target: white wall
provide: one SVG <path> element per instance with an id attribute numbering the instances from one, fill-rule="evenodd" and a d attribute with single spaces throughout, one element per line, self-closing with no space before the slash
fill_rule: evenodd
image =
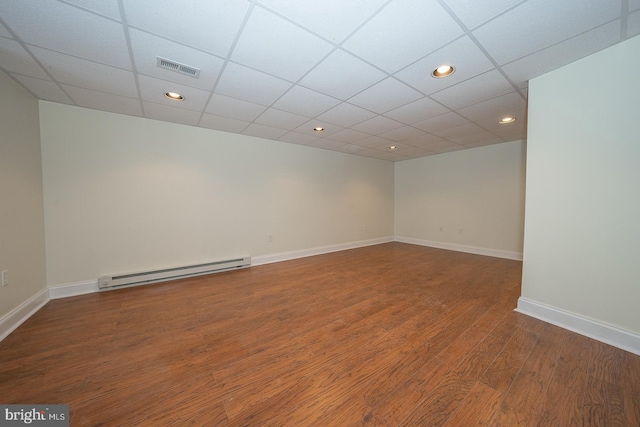
<path id="1" fill-rule="evenodd" d="M 630 332 L 640 334 L 640 159 L 640 37 L 636 37 L 535 79 L 530 83 L 529 102 L 526 214 L 522 295 L 526 299 Z"/>
<path id="2" fill-rule="evenodd" d="M 0 270 L 9 270 L 9 286 L 0 288 L 0 319 L 7 315 L 46 288 L 45 271 L 45 254 L 41 164 L 40 153 L 40 140 L 38 110 L 38 101 L 16 84 L 4 74 L 0 72 L 0 160 Z M 0 336 L 4 329 L 0 326 Z"/>
<path id="3" fill-rule="evenodd" d="M 517 259 L 521 257 L 523 240 L 525 172 L 525 155 L 526 145 L 523 140 L 426 157 L 396 163 L 395 178 L 395 233 L 397 239 L 425 245 L 467 251 Z"/>
<path id="4" fill-rule="evenodd" d="M 47 256 L 47 282 L 52 286 L 95 280 L 98 276 L 209 261 L 244 255 L 262 256 L 393 236 L 393 163 L 257 138 L 85 109 L 40 101 Z M 273 235 L 273 243 L 267 241 L 267 235 Z"/>

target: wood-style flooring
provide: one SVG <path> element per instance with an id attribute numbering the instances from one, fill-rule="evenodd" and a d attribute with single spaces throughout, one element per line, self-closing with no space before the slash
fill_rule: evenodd
<path id="1" fill-rule="evenodd" d="M 70 404 L 71 426 L 504 426 L 640 426 L 640 357 L 512 311 L 520 294 L 521 262 L 395 243 L 374 246 L 176 281 L 51 301 L 0 344 L 0 403 Z"/>

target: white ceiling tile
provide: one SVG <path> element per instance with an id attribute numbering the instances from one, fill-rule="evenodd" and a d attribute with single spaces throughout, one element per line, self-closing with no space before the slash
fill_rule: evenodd
<path id="1" fill-rule="evenodd" d="M 344 143 L 354 143 L 370 136 L 369 134 L 368 134 L 351 129 L 345 129 L 338 132 L 332 134 L 327 137 L 329 139 L 340 141 Z"/>
<path id="2" fill-rule="evenodd" d="M 432 132 L 436 135 L 446 139 L 453 140 L 453 138 L 476 134 L 484 131 L 482 128 L 474 123 L 468 123 L 464 125 L 448 128 Z"/>
<path id="3" fill-rule="evenodd" d="M 437 136 L 430 134 L 426 134 L 421 136 L 408 139 L 403 141 L 403 144 L 409 145 L 429 150 L 429 147 L 440 144 L 445 140 Z"/>
<path id="4" fill-rule="evenodd" d="M 508 129 L 514 127 L 526 124 L 527 118 L 525 108 L 520 110 L 513 110 L 507 115 L 516 119 L 516 121 L 511 123 L 503 124 L 498 123 L 503 118 L 508 116 L 505 114 L 499 114 L 474 122 L 485 129 L 497 134 L 501 129 Z"/>
<path id="5" fill-rule="evenodd" d="M 46 80 L 50 79 L 40 66 L 22 46 L 17 41 L 6 39 L 0 39 L 0 65 L 5 71 Z"/>
<path id="6" fill-rule="evenodd" d="M 351 127 L 356 130 L 357 130 L 373 135 L 377 135 L 404 126 L 402 123 L 392 120 L 383 116 L 377 116 Z"/>
<path id="7" fill-rule="evenodd" d="M 467 28 L 472 29 L 504 12 L 510 8 L 518 4 L 523 2 L 523 0 L 493 0 L 489 2 L 461 0 L 445 0 L 456 16 L 464 23 Z"/>
<path id="8" fill-rule="evenodd" d="M 392 151 L 383 151 L 378 149 L 372 148 L 360 151 L 356 154 L 365 156 L 393 162 L 396 161 L 400 161 L 409 159 L 409 157 L 403 155 L 397 154 Z"/>
<path id="9" fill-rule="evenodd" d="M 68 55 L 36 47 L 31 47 L 32 54 L 42 63 L 47 64 L 47 70 L 57 82 L 101 92 L 110 93 L 114 95 L 128 97 L 138 97 L 133 72 L 78 58 Z"/>
<path id="10" fill-rule="evenodd" d="M 620 41 L 620 19 L 609 23 L 537 52 L 503 66 L 502 69 L 513 82 L 519 85 L 531 79 L 564 65 L 568 64 L 614 44 Z"/>
<path id="11" fill-rule="evenodd" d="M 116 22 L 59 2 L 34 0 L 23 0 L 12 2 L 0 2 L 0 16 L 7 21 L 11 22 L 12 29 L 24 42 L 124 69 L 131 69 L 130 59 L 123 26 Z M 65 31 L 52 31 L 51 22 L 55 22 L 55 27 Z"/>
<path id="12" fill-rule="evenodd" d="M 388 146 L 393 145 L 393 141 L 388 140 L 377 136 L 370 136 L 366 138 L 358 141 L 357 140 L 357 145 L 368 148 L 378 147 L 386 145 Z"/>
<path id="13" fill-rule="evenodd" d="M 422 97 L 423 95 L 404 84 L 393 78 L 388 78 L 363 91 L 348 100 L 351 103 L 364 108 L 381 114 L 388 111 L 406 104 L 418 99 Z"/>
<path id="14" fill-rule="evenodd" d="M 280 137 L 287 133 L 287 130 L 280 129 L 260 124 L 252 123 L 242 132 L 244 134 L 258 137 L 268 139 L 276 140 Z"/>
<path id="15" fill-rule="evenodd" d="M 347 103 L 342 103 L 329 110 L 317 117 L 318 119 L 342 126 L 349 127 L 376 116 L 375 113 Z"/>
<path id="16" fill-rule="evenodd" d="M 321 7 L 311 7 L 296 0 L 259 0 L 259 2 L 314 32 L 336 43 L 340 42 L 364 22 L 372 14 L 388 0 L 361 0 L 357 1 L 331 0 L 323 0 Z"/>
<path id="17" fill-rule="evenodd" d="M 252 69 L 233 63 L 228 63 L 216 87 L 215 92 L 221 94 L 264 105 L 270 105 L 281 96 L 287 89 L 291 87 L 291 83 L 286 81 Z"/>
<path id="18" fill-rule="evenodd" d="M 119 5 L 117 0 L 65 0 L 68 2 L 79 6 L 86 9 L 97 13 L 117 20 L 121 20 Z"/>
<path id="19" fill-rule="evenodd" d="M 499 115 L 509 115 L 516 111 L 524 109 L 526 106 L 526 100 L 516 92 L 512 92 L 507 94 L 463 108 L 456 110 L 456 112 L 469 119 L 469 120 L 476 121 Z"/>
<path id="20" fill-rule="evenodd" d="M 293 87 L 274 103 L 273 107 L 283 110 L 303 115 L 309 117 L 314 117 L 340 103 L 340 101 L 336 99 L 312 90 L 297 85 Z"/>
<path id="21" fill-rule="evenodd" d="M 455 112 L 450 112 L 442 115 L 430 118 L 413 124 L 413 126 L 428 132 L 434 132 L 449 128 L 463 125 L 469 123 L 469 121 Z"/>
<path id="22" fill-rule="evenodd" d="M 243 121 L 251 122 L 266 110 L 265 106 L 233 98 L 218 94 L 214 94 L 207 105 L 206 112 L 212 115 L 225 117 Z"/>
<path id="23" fill-rule="evenodd" d="M 170 80 L 186 85 L 208 90 L 212 89 L 218 77 L 224 61 L 218 57 L 170 41 L 135 29 L 130 29 L 130 36 L 135 65 L 139 73 L 166 80 Z M 196 78 L 162 68 L 157 66 L 157 56 L 199 69 L 201 74 Z"/>
<path id="24" fill-rule="evenodd" d="M 345 145 L 345 143 L 337 141 L 326 139 L 319 139 L 308 145 L 310 147 L 325 149 L 329 150 L 333 150 Z"/>
<path id="25" fill-rule="evenodd" d="M 241 133 L 251 123 L 240 120 L 238 120 L 226 117 L 222 117 L 210 114 L 204 114 L 201 119 L 199 125 L 211 129 L 234 133 Z"/>
<path id="26" fill-rule="evenodd" d="M 492 133 L 500 137 L 505 141 L 523 140 L 527 138 L 527 127 L 525 122 L 515 122 L 509 125 L 505 125 L 502 129 L 492 130 Z"/>
<path id="27" fill-rule="evenodd" d="M 425 131 L 409 126 L 406 126 L 382 133 L 378 136 L 394 141 L 402 141 L 411 138 L 415 138 L 425 134 Z"/>
<path id="28" fill-rule="evenodd" d="M 134 116 L 142 116 L 142 110 L 140 101 L 136 98 L 124 97 L 90 90 L 78 87 L 65 85 L 61 85 L 66 92 L 75 102 L 78 106 L 82 107 Z"/>
<path id="29" fill-rule="evenodd" d="M 294 130 L 295 132 L 318 138 L 324 138 L 332 134 L 340 131 L 345 128 L 316 119 L 311 120 L 311 121 L 300 126 Z M 318 132 L 313 129 L 317 127 L 321 127 L 324 128 L 324 131 Z"/>
<path id="30" fill-rule="evenodd" d="M 306 117 L 273 108 L 269 108 L 256 119 L 255 123 L 266 125 L 282 129 L 292 130 L 311 120 L 307 117 Z"/>
<path id="31" fill-rule="evenodd" d="M 145 117 L 163 121 L 195 126 L 199 121 L 200 117 L 200 113 L 184 109 L 143 101 L 143 106 Z"/>
<path id="32" fill-rule="evenodd" d="M 628 16 L 627 27 L 627 34 L 629 38 L 636 36 L 640 33 L 640 11 L 632 13 Z"/>
<path id="33" fill-rule="evenodd" d="M 372 63 L 388 72 L 392 73 L 406 66 L 439 48 L 448 42 L 463 34 L 463 31 L 445 10 L 435 1 L 413 0 L 395 0 L 389 4 L 342 45 L 347 50 Z"/>
<path id="34" fill-rule="evenodd" d="M 31 77 L 17 75 L 13 75 L 22 85 L 39 99 L 66 104 L 73 104 L 72 100 L 58 85 L 51 81 L 38 79 Z"/>
<path id="35" fill-rule="evenodd" d="M 360 151 L 364 150 L 367 148 L 357 145 L 351 144 L 347 144 L 336 148 L 335 150 L 338 151 L 346 153 L 356 153 Z"/>
<path id="36" fill-rule="evenodd" d="M 152 102 L 152 103 L 165 105 L 169 107 L 182 110 L 203 111 L 207 102 L 209 96 L 209 92 L 194 88 L 143 75 L 139 75 L 138 80 L 141 95 L 143 100 Z M 184 96 L 184 101 L 176 101 L 168 99 L 164 94 L 169 91 L 179 93 Z"/>
<path id="37" fill-rule="evenodd" d="M 470 38 L 465 36 L 451 43 L 404 69 L 397 72 L 394 76 L 426 94 L 433 93 L 493 69 L 494 65 Z M 434 78 L 431 74 L 436 68 L 444 64 L 453 65 L 456 69 L 454 73 L 446 78 Z"/>
<path id="38" fill-rule="evenodd" d="M 227 56 L 239 29 L 250 6 L 250 2 L 235 0 L 219 0 L 212 2 L 193 0 L 182 1 L 177 8 L 174 0 L 154 0 L 153 4 L 137 0 L 124 0 L 124 7 L 128 23 L 134 27 L 149 31 L 186 45 L 223 57 Z"/>
<path id="39" fill-rule="evenodd" d="M 385 113 L 385 116 L 406 124 L 411 124 L 446 113 L 449 109 L 427 97 L 424 97 L 411 103 Z"/>
<path id="40" fill-rule="evenodd" d="M 300 81 L 300 84 L 307 87 L 321 92 L 339 99 L 345 100 L 386 77 L 385 73 L 382 72 L 342 50 L 336 50 L 331 54 Z"/>
<path id="41" fill-rule="evenodd" d="M 587 8 L 582 0 L 530 0 L 515 8 L 473 31 L 474 35 L 499 64 L 504 64 L 596 27 L 614 19 L 620 15 L 621 7 L 621 0 L 590 0 Z"/>
<path id="42" fill-rule="evenodd" d="M 445 89 L 431 95 L 432 98 L 450 108 L 455 109 L 464 107 L 496 97 L 513 91 L 514 89 L 498 70 L 493 70 Z"/>
<path id="43" fill-rule="evenodd" d="M 312 135 L 295 132 L 289 132 L 277 139 L 280 141 L 302 145 L 307 145 L 318 139 L 317 135 Z"/>
<path id="44" fill-rule="evenodd" d="M 250 17 L 241 34 L 230 59 L 242 64 L 294 82 L 298 80 L 334 48 L 331 44 L 287 21 L 261 8 L 254 8 Z M 281 48 L 286 45 L 286 49 Z"/>

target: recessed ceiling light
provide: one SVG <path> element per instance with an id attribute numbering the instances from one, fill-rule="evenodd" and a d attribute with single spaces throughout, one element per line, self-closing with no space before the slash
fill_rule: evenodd
<path id="1" fill-rule="evenodd" d="M 513 117 L 504 117 L 498 122 L 501 124 L 508 124 L 514 122 L 516 119 Z"/>
<path id="2" fill-rule="evenodd" d="M 398 147 L 394 145 L 389 147 L 388 146 L 389 150 L 396 150 L 397 148 Z"/>
<path id="3" fill-rule="evenodd" d="M 447 77 L 454 73 L 455 69 L 452 65 L 444 65 L 440 66 L 432 72 L 432 76 L 436 78 L 442 78 Z"/>
<path id="4" fill-rule="evenodd" d="M 317 132 L 321 132 L 325 130 L 324 129 L 323 127 L 315 127 L 313 130 Z"/>
<path id="5" fill-rule="evenodd" d="M 181 94 L 174 92 L 166 92 L 165 95 L 167 98 L 176 101 L 180 101 L 184 100 L 184 98 Z"/>

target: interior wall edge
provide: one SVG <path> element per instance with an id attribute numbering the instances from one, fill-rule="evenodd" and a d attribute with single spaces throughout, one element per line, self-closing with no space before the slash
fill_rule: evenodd
<path id="1" fill-rule="evenodd" d="M 9 335 L 47 303 L 50 300 L 48 288 L 45 288 L 40 291 L 5 315 L 0 320 L 0 342 Z"/>
<path id="2" fill-rule="evenodd" d="M 524 297 L 520 297 L 515 311 L 538 319 L 596 340 L 613 346 L 635 354 L 640 356 L 640 335 L 631 332 L 611 325 L 570 312 L 559 309 Z"/>
<path id="3" fill-rule="evenodd" d="M 470 246 L 433 241 L 400 236 L 396 236 L 393 240 L 399 242 L 442 249 L 494 257 L 522 261 L 524 255 L 520 252 L 507 251 L 495 249 Z"/>

